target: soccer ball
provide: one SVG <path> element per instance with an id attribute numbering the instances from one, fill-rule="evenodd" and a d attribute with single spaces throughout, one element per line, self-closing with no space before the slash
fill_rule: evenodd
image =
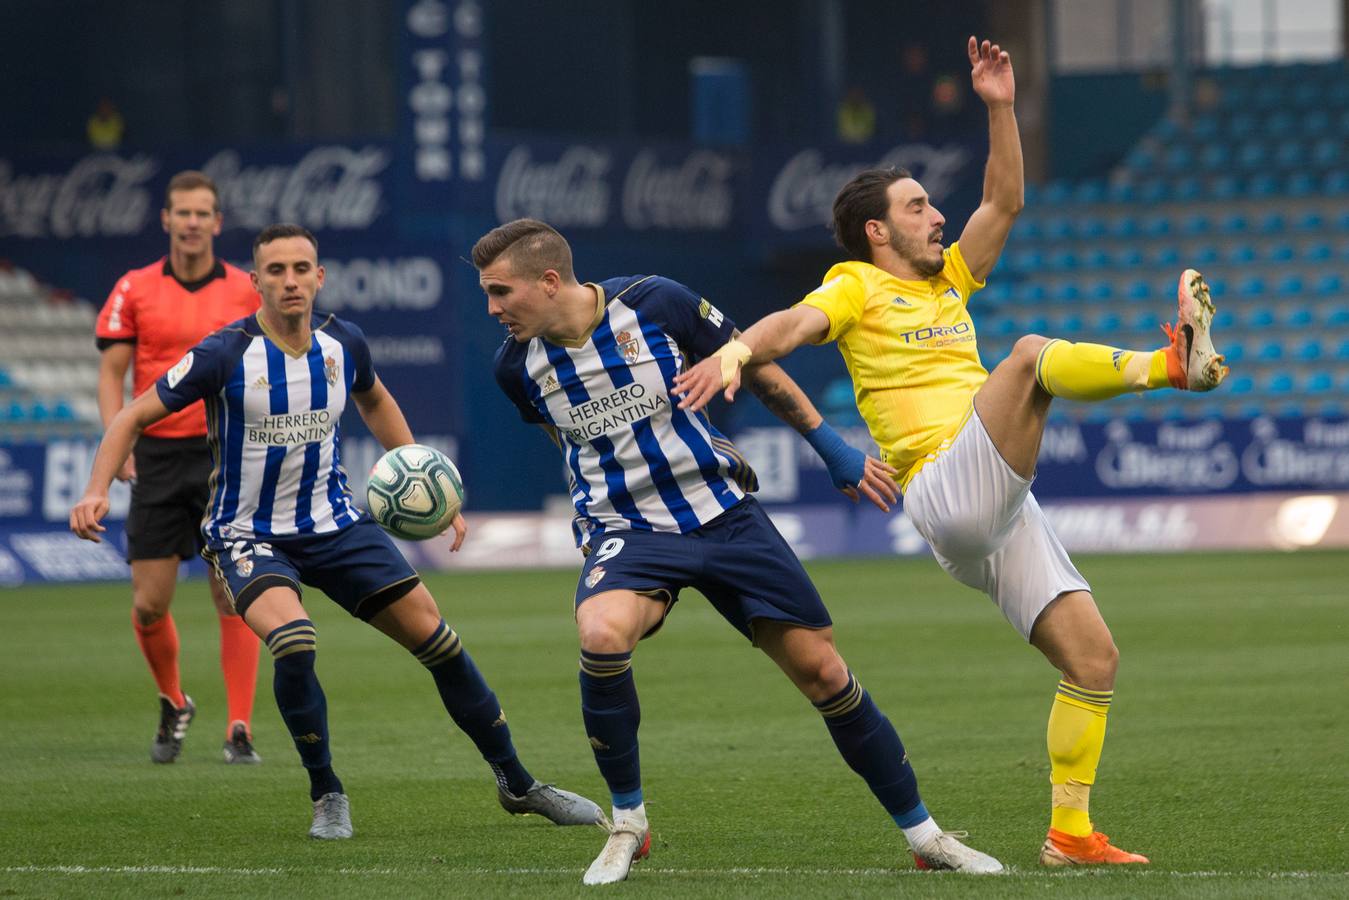
<path id="1" fill-rule="evenodd" d="M 425 540 L 443 533 L 461 509 L 464 495 L 460 474 L 449 458 L 434 448 L 417 443 L 394 448 L 379 459 L 370 472 L 366 492 L 367 508 L 377 523 L 394 536 L 411 540 Z"/>

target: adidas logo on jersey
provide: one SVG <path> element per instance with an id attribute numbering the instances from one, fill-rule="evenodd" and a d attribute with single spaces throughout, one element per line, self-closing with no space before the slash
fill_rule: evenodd
<path id="1" fill-rule="evenodd" d="M 270 384 L 266 376 L 262 375 L 250 386 L 252 389 L 259 390 L 266 390 L 270 389 Z"/>
<path id="2" fill-rule="evenodd" d="M 907 307 L 911 307 L 913 305 L 907 300 L 901 296 L 896 296 L 892 301 L 892 303 L 898 305 Z"/>
<path id="3" fill-rule="evenodd" d="M 549 372 L 540 388 L 541 394 L 545 396 L 562 389 L 554 373 Z"/>

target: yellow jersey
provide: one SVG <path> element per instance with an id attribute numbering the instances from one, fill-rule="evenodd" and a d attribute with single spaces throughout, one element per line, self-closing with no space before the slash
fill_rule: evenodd
<path id="1" fill-rule="evenodd" d="M 819 343 L 836 341 L 851 377 L 858 408 L 880 450 L 881 459 L 898 469 L 897 481 L 903 489 L 925 464 L 946 449 L 969 415 L 973 395 L 989 376 L 977 353 L 975 330 L 966 306 L 972 294 L 985 285 L 973 277 L 956 243 L 944 251 L 945 266 L 937 276 L 921 281 L 902 280 L 867 262 L 851 261 L 834 265 L 826 274 L 822 285 L 799 302 L 825 312 L 829 320 L 829 332 Z"/>

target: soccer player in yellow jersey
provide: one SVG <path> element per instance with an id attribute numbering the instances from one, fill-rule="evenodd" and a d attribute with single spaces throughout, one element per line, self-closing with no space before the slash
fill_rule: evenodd
<path id="1" fill-rule="evenodd" d="M 1010 57 L 996 45 L 969 38 L 973 87 L 989 109 L 990 148 L 982 200 L 955 244 L 942 246 L 944 219 L 918 182 L 902 169 L 865 171 L 843 186 L 834 203 L 835 236 L 853 259 L 829 270 L 822 285 L 793 307 L 766 317 L 676 380 L 683 408 L 700 409 L 721 389 L 732 400 L 742 364 L 775 359 L 806 343 L 837 342 L 853 380 L 857 404 L 885 461 L 896 469 L 907 515 L 931 545 L 939 563 L 957 580 L 986 592 L 1016 629 L 1062 673 L 1050 712 L 1048 734 L 1052 793 L 1051 824 L 1039 858 L 1044 865 L 1147 863 L 1146 857 L 1117 848 L 1092 825 L 1087 803 L 1101 753 L 1119 654 L 1085 581 L 1072 564 L 1030 492 L 1045 421 L 1053 397 L 1090 401 L 1155 388 L 1207 391 L 1217 386 L 1227 372 L 1208 335 L 1213 307 L 1201 275 L 1188 269 L 1180 280 L 1178 326 L 1165 326 L 1171 345 L 1151 353 L 1024 335 L 1009 356 L 989 374 L 980 363 L 967 304 L 993 267 L 1023 202 L 1022 157 L 1013 106 L 1014 80 Z"/>

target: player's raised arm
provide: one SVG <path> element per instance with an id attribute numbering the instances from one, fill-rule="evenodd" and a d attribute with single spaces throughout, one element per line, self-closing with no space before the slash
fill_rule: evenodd
<path id="1" fill-rule="evenodd" d="M 981 202 L 968 221 L 959 239 L 962 254 L 975 280 L 982 282 L 993 268 L 1004 246 L 1014 220 L 1024 206 L 1024 177 L 1021 145 L 1014 111 L 1015 85 L 1011 60 L 1007 52 L 986 40 L 981 43 L 971 35 L 967 48 L 972 69 L 971 74 L 973 89 L 985 103 L 989 112 L 989 151 Z"/>
<path id="2" fill-rule="evenodd" d="M 159 397 L 157 391 L 152 388 L 139 395 L 130 405 L 124 407 L 112 418 L 96 453 L 90 477 L 83 496 L 72 509 L 70 516 L 70 527 L 79 537 L 99 543 L 98 533 L 107 530 L 99 523 L 109 509 L 108 492 L 110 484 L 127 459 L 136 440 L 145 428 L 167 416 L 170 412 Z"/>
<path id="3" fill-rule="evenodd" d="M 717 392 L 725 389 L 725 400 L 732 402 L 741 382 L 740 368 L 748 364 L 769 362 L 787 355 L 801 345 L 821 341 L 829 333 L 829 320 L 824 312 L 809 306 L 796 306 L 770 314 L 758 321 L 742 334 L 738 333 L 730 341 L 711 356 L 685 371 L 676 375 L 673 393 L 681 398 L 677 407 L 695 412 L 704 408 Z"/>

